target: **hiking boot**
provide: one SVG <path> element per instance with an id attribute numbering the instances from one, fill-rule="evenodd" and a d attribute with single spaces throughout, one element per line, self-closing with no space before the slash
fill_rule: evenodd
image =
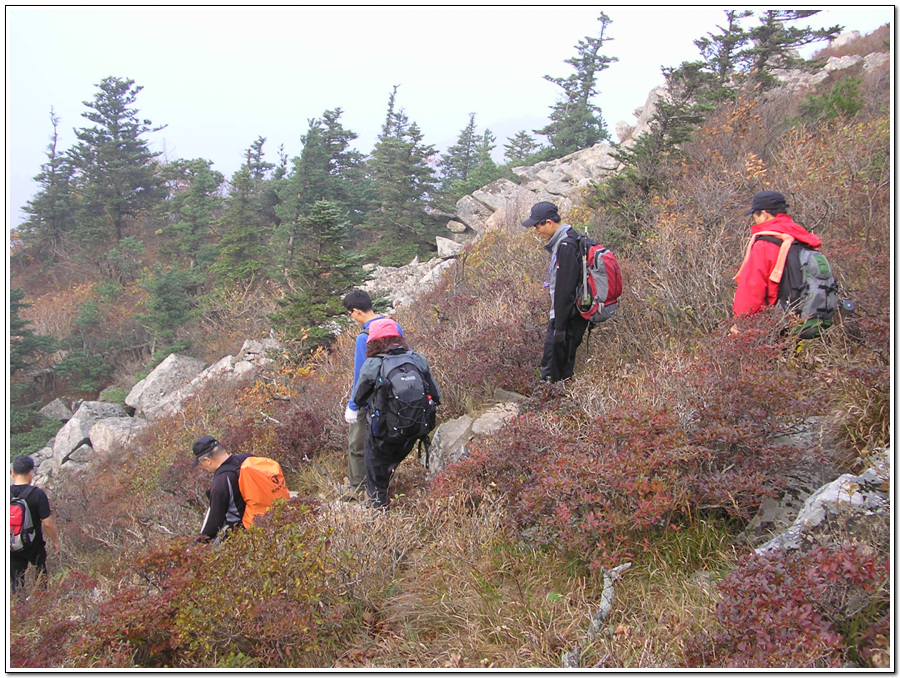
<path id="1" fill-rule="evenodd" d="M 341 491 L 340 500 L 345 502 L 360 501 L 366 498 L 366 490 L 364 485 L 352 486 L 354 485 L 346 485 Z"/>

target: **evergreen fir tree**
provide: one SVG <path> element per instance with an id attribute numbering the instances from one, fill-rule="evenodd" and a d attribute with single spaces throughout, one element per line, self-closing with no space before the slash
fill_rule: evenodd
<path id="1" fill-rule="evenodd" d="M 172 194 L 163 209 L 168 225 L 160 231 L 172 239 L 164 251 L 176 253 L 190 268 L 199 265 L 204 268 L 210 265 L 216 254 L 215 246 L 211 242 L 212 226 L 223 204 L 221 189 L 224 179 L 221 173 L 212 169 L 212 162 L 203 159 L 179 160 L 164 168 Z"/>
<path id="2" fill-rule="evenodd" d="M 289 290 L 279 302 L 280 310 L 271 316 L 271 320 L 291 339 L 308 339 L 310 346 L 324 345 L 333 332 L 325 326 L 327 322 L 346 313 L 341 301 L 344 294 L 364 281 L 366 276 L 360 264 L 360 257 L 348 249 L 349 223 L 344 210 L 335 202 L 322 200 L 314 203 L 307 215 L 299 219 L 300 235 L 296 243 L 296 266 L 288 272 Z"/>
<path id="3" fill-rule="evenodd" d="M 769 90 L 778 83 L 772 71 L 811 67 L 808 63 L 796 54 L 797 48 L 816 42 L 835 38 L 842 31 L 842 26 L 836 25 L 829 28 L 815 29 L 808 27 L 787 26 L 789 22 L 799 21 L 815 15 L 822 10 L 766 10 L 761 16 L 759 25 L 748 30 L 749 43 L 740 56 L 740 62 L 753 84 L 758 84 L 762 90 Z"/>
<path id="4" fill-rule="evenodd" d="M 441 157 L 438 163 L 442 173 L 441 186 L 442 192 L 447 192 L 455 182 L 466 182 L 477 164 L 478 140 L 475 122 L 476 113 L 470 113 L 469 121 L 467 125 L 461 132 L 455 144 L 451 145 Z"/>
<path id="5" fill-rule="evenodd" d="M 532 164 L 535 160 L 542 147 L 528 132 L 523 130 L 512 137 L 508 139 L 508 143 L 504 145 L 505 152 L 504 158 L 510 166 L 524 166 Z"/>
<path id="6" fill-rule="evenodd" d="M 534 133 L 546 136 L 551 146 L 541 156 L 546 160 L 558 158 L 593 145 L 609 137 L 600 108 L 592 103 L 593 97 L 597 95 L 597 75 L 618 59 L 600 54 L 600 50 L 609 39 L 605 33 L 612 20 L 602 11 L 600 15 L 601 28 L 599 37 L 586 37 L 576 45 L 577 55 L 564 61 L 575 68 L 575 73 L 565 78 L 546 75 L 545 79 L 561 87 L 563 91 L 562 97 L 551 109 L 550 124 Z"/>
<path id="7" fill-rule="evenodd" d="M 272 204 L 274 188 L 265 175 L 275 166 L 265 161 L 262 146 L 266 139 L 260 137 L 248 150 L 245 162 L 231 179 L 229 196 L 225 199 L 225 214 L 215 223 L 222 234 L 219 244 L 219 257 L 210 269 L 223 281 L 241 281 L 248 282 L 265 277 L 271 272 L 271 255 L 269 240 L 274 227 L 276 205 Z"/>
<path id="8" fill-rule="evenodd" d="M 151 152 L 143 135 L 160 130 L 165 126 L 153 128 L 150 121 L 139 119 L 134 103 L 142 88 L 129 79 L 106 77 L 97 86 L 99 90 L 92 101 L 84 103 L 90 110 L 82 115 L 95 125 L 75 131 L 79 142 L 69 152 L 76 173 L 75 180 L 82 206 L 78 213 L 79 236 L 82 241 L 100 243 L 123 239 L 127 226 L 143 211 L 150 209 L 165 197 L 165 189 L 154 159 L 160 154 Z"/>
<path id="9" fill-rule="evenodd" d="M 405 257 L 409 247 L 403 248 L 404 243 L 416 247 L 420 236 L 426 229 L 427 216 L 425 212 L 436 190 L 435 172 L 429 162 L 435 154 L 434 147 L 423 142 L 423 134 L 416 123 L 410 122 L 402 109 L 397 110 L 395 104 L 397 85 L 389 97 L 388 111 L 369 164 L 370 172 L 375 183 L 377 195 L 377 208 L 370 213 L 369 223 L 380 238 L 388 243 L 391 249 L 398 250 L 398 256 Z"/>
<path id="10" fill-rule="evenodd" d="M 76 230 L 76 224 L 74 219 L 75 203 L 71 184 L 74 168 L 65 153 L 60 153 L 58 149 L 58 127 L 59 121 L 51 108 L 50 117 L 53 130 L 50 143 L 47 148 L 47 162 L 42 165 L 41 172 L 33 178 L 40 186 L 38 193 L 27 204 L 22 210 L 30 216 L 16 230 L 21 239 L 22 244 L 28 247 L 30 255 L 42 257 L 57 258 L 63 255 L 63 243 Z"/>

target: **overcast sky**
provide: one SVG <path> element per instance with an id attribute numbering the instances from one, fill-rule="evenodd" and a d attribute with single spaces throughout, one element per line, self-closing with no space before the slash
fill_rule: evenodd
<path id="1" fill-rule="evenodd" d="M 489 127 L 497 138 L 499 160 L 504 142 L 518 131 L 542 127 L 560 90 L 542 76 L 567 76 L 574 71 L 563 61 L 575 55 L 575 45 L 582 37 L 599 35 L 599 6 L 437 7 L 125 7 L 6 7 L 6 122 L 8 227 L 22 222 L 21 208 L 38 190 L 31 178 L 39 172 L 51 133 L 50 108 L 60 120 L 60 151 L 75 143 L 74 128 L 92 125 L 82 115 L 104 76 L 126 77 L 144 88 L 135 102 L 141 116 L 167 128 L 144 137 L 169 159 L 206 158 L 227 178 L 241 165 L 243 151 L 259 136 L 266 137 L 267 160 L 276 161 L 281 144 L 290 158 L 299 154 L 308 119 L 340 106 L 343 125 L 357 134 L 356 149 L 369 154 L 380 130 L 392 85 L 399 84 L 397 103 L 439 151 L 453 143 L 474 111 L 479 132 Z M 724 11 L 715 7 L 605 7 L 612 21 L 602 53 L 619 59 L 599 76 L 597 100 L 613 138 L 617 121 L 634 122 L 633 110 L 643 105 L 650 90 L 663 81 L 660 70 L 700 56 L 692 41 L 716 30 Z M 829 7 L 808 22 L 816 28 L 838 24 L 865 34 L 892 20 L 893 6 Z"/>

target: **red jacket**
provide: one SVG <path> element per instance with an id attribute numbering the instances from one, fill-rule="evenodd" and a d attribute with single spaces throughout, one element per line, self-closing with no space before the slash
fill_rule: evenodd
<path id="1" fill-rule="evenodd" d="M 779 283 L 768 279 L 776 264 L 780 249 L 779 245 L 763 240 L 752 240 L 743 263 L 735 278 L 738 282 L 733 305 L 734 316 L 755 313 L 764 307 L 777 303 Z M 821 241 L 818 236 L 809 232 L 790 218 L 787 214 L 778 214 L 773 219 L 752 226 L 750 233 L 754 235 L 763 231 L 772 231 L 787 234 L 812 247 L 817 248 L 821 246 Z"/>

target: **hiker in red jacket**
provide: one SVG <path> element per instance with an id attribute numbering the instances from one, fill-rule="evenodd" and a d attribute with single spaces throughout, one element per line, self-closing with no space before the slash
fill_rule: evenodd
<path id="1" fill-rule="evenodd" d="M 751 228 L 752 237 L 740 269 L 734 278 L 738 283 L 733 302 L 734 316 L 754 314 L 767 306 L 777 305 L 780 275 L 772 276 L 775 267 L 784 266 L 784 261 L 779 261 L 780 245 L 754 236 L 767 232 L 773 232 L 786 234 L 814 248 L 822 246 L 820 239 L 792 220 L 786 212 L 787 204 L 784 195 L 775 191 L 761 191 L 753 196 L 751 206 L 744 216 L 752 216 L 753 224 Z M 769 276 L 778 278 L 774 282 Z"/>

